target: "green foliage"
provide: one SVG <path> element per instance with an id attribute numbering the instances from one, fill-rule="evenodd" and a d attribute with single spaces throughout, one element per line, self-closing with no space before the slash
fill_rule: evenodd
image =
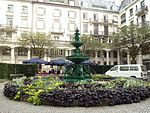
<path id="1" fill-rule="evenodd" d="M 4 79 L 8 78 L 8 73 L 7 75 L 8 69 L 7 65 L 8 67 L 8 65 L 4 63 L 0 63 L 0 71 L 1 69 L 0 74 L 0 79 Z"/>
<path id="2" fill-rule="evenodd" d="M 10 79 L 11 79 L 10 74 L 15 74 L 15 70 L 16 72 L 16 74 L 26 74 L 24 75 L 28 77 L 31 76 L 35 76 L 35 75 L 37 72 L 37 68 L 38 68 L 36 64 L 32 65 L 34 64 L 30 65 L 22 64 L 12 64 L 0 63 L 0 68 L 1 72 L 0 75 L 0 79 L 7 79 L 5 78 Z"/>
<path id="3" fill-rule="evenodd" d="M 107 89 L 107 88 L 112 89 L 119 87 L 122 87 L 127 80 L 127 78 L 119 77 L 121 78 L 116 78 L 116 79 L 109 82 L 103 84 L 103 87 Z"/>
<path id="4" fill-rule="evenodd" d="M 36 51 L 36 55 L 35 52 L 31 53 L 34 55 L 39 57 L 39 58 L 43 57 L 45 50 L 46 50 L 45 47 L 52 48 L 52 45 L 54 44 L 52 44 L 50 35 L 46 35 L 45 33 L 41 33 L 37 32 L 36 33 L 30 32 L 26 33 L 22 33 L 20 38 L 19 39 L 20 46 L 21 44 L 23 47 L 27 47 L 30 46 L 30 47 L 33 51 Z"/>
<path id="5" fill-rule="evenodd" d="M 134 87 L 147 86 L 147 82 L 145 82 L 142 80 L 140 80 L 132 78 L 133 79 L 129 79 L 124 83 L 123 87 L 125 88 Z"/>
<path id="6" fill-rule="evenodd" d="M 139 26 L 131 24 L 130 26 L 125 26 L 119 29 L 119 32 L 114 34 L 114 36 L 112 38 L 114 47 L 120 48 L 122 51 L 122 49 L 126 49 L 126 50 L 130 55 L 131 59 L 131 63 L 136 63 L 136 58 L 140 51 L 141 51 L 142 47 L 146 42 L 150 41 L 150 26 L 145 24 L 144 26 Z"/>
<path id="7" fill-rule="evenodd" d="M 50 92 L 58 88 L 58 86 L 62 85 L 64 83 L 62 82 L 57 79 L 52 77 L 47 77 L 37 76 L 35 77 L 27 78 L 30 79 L 32 82 L 29 84 L 27 84 L 25 80 L 27 80 L 26 77 L 21 77 L 23 78 L 13 80 L 14 84 L 15 82 L 17 87 L 18 85 L 18 91 L 14 98 L 16 100 L 20 100 L 22 94 L 28 95 L 27 101 L 34 104 L 35 105 L 39 105 L 41 104 L 40 95 L 44 92 Z"/>
<path id="8" fill-rule="evenodd" d="M 28 102 L 32 103 L 35 105 L 39 105 L 43 104 L 57 106 L 83 106 L 97 106 L 108 105 L 127 104 L 140 101 L 150 97 L 150 89 L 149 91 L 150 86 L 150 82 L 145 81 L 131 78 L 123 78 L 121 77 L 111 81 L 102 83 L 88 82 L 82 81 L 75 83 L 64 83 L 55 78 L 49 76 L 45 77 L 39 76 L 35 76 L 37 77 L 25 78 L 25 77 L 15 81 L 5 84 L 4 89 L 4 95 L 10 99 L 27 101 Z"/>
<path id="9" fill-rule="evenodd" d="M 81 40 L 83 43 L 82 47 L 82 51 L 86 54 L 92 57 L 95 55 L 95 51 L 101 49 L 102 45 L 102 44 L 99 39 L 90 35 L 83 35 L 82 37 L 81 35 Z"/>
<path id="10" fill-rule="evenodd" d="M 42 92 L 43 94 L 44 90 L 31 89 L 27 89 L 29 90 L 24 93 L 29 95 L 29 99 L 28 97 L 27 101 L 34 104 L 35 105 L 41 105 L 41 101 L 39 97 Z"/>
<path id="11" fill-rule="evenodd" d="M 21 92 L 19 91 L 18 91 L 14 98 L 14 100 L 20 100 L 21 96 Z"/>
<path id="12" fill-rule="evenodd" d="M 92 78 L 94 81 L 98 81 L 106 79 L 111 79 L 113 77 L 105 75 L 101 74 L 102 75 L 98 74 L 95 74 L 97 75 L 93 75 Z"/>
<path id="13" fill-rule="evenodd" d="M 90 68 L 92 73 L 95 74 L 105 74 L 106 70 L 107 71 L 115 65 L 91 65 Z"/>
<path id="14" fill-rule="evenodd" d="M 140 79 L 131 78 L 127 78 L 119 77 L 120 78 L 116 78 L 116 79 L 109 82 L 103 84 L 103 88 L 105 88 L 114 89 L 119 87 L 128 88 L 141 87 L 141 86 L 144 87 L 148 86 L 149 87 L 148 84 L 150 83 L 145 81 L 144 81 Z"/>

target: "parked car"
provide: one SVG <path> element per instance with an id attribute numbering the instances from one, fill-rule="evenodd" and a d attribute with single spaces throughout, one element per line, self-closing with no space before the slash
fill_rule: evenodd
<path id="1" fill-rule="evenodd" d="M 141 64 L 128 64 L 130 65 L 126 64 L 128 65 L 116 65 L 114 66 L 104 74 L 109 75 L 113 77 L 131 77 L 138 78 L 147 79 L 148 77 L 147 71 L 145 66 Z"/>

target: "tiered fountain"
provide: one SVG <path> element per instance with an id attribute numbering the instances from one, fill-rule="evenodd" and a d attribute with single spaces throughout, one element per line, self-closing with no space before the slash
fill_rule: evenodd
<path id="1" fill-rule="evenodd" d="M 73 45 L 75 48 L 71 56 L 66 57 L 66 59 L 71 61 L 75 63 L 74 64 L 67 66 L 66 65 L 64 79 L 66 82 L 70 82 L 85 81 L 91 81 L 91 74 L 89 66 L 81 64 L 81 62 L 82 62 L 89 59 L 89 57 L 81 54 L 80 48 L 83 44 L 80 39 L 79 35 L 80 35 L 79 31 L 77 28 L 75 35 L 74 41 L 70 44 Z"/>

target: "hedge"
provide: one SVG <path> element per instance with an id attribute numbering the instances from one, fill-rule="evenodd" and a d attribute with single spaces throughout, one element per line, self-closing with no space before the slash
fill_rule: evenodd
<path id="1" fill-rule="evenodd" d="M 92 73 L 95 74 L 105 74 L 106 70 L 107 71 L 115 65 L 91 65 L 90 68 Z"/>
<path id="2" fill-rule="evenodd" d="M 29 65 L 25 64 L 12 64 L 0 63 L 0 79 L 10 79 L 10 77 L 11 79 L 10 74 L 16 74 L 14 73 L 19 74 L 25 74 L 25 76 L 29 77 L 30 76 L 34 76 L 37 72 L 38 68 L 37 64 L 33 64 Z"/>

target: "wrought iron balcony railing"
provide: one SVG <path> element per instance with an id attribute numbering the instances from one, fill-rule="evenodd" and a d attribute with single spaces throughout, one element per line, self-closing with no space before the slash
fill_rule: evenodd
<path id="1" fill-rule="evenodd" d="M 142 6 L 137 10 L 136 11 L 136 16 L 140 16 L 142 14 L 147 12 L 148 11 L 148 7 L 145 5 L 143 6 Z"/>
<path id="2" fill-rule="evenodd" d="M 52 33 L 61 33 L 59 34 L 64 33 L 64 29 L 60 28 L 56 28 L 52 27 L 50 31 Z"/>
<path id="3" fill-rule="evenodd" d="M 94 32 L 90 34 L 94 35 L 105 36 L 110 36 L 114 33 L 113 32 L 109 32 L 99 31 L 94 31 Z"/>

